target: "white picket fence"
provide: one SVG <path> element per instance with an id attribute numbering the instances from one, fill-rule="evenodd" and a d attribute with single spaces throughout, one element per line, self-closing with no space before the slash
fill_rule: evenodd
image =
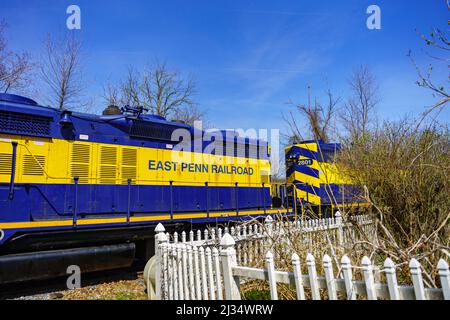
<path id="1" fill-rule="evenodd" d="M 214 228 L 187 232 L 184 231 L 180 234 L 176 232 L 172 234 L 166 233 L 168 241 L 174 243 L 188 243 L 193 246 L 218 246 L 224 233 L 229 233 L 233 238 L 237 244 L 238 255 L 243 251 L 243 255 L 253 247 L 260 245 L 265 241 L 281 241 L 286 234 L 293 233 L 304 236 L 303 242 L 312 244 L 320 238 L 324 238 L 326 235 L 328 241 L 333 245 L 342 247 L 348 244 L 352 244 L 360 239 L 362 233 L 372 238 L 376 237 L 376 231 L 374 223 L 368 215 L 362 215 L 349 217 L 348 221 L 344 222 L 339 211 L 332 218 L 301 220 L 288 220 L 274 219 L 270 216 L 266 217 L 264 224 L 256 223 L 252 220 L 246 224 L 238 225 L 235 227 Z M 162 229 L 157 228 L 155 232 L 162 232 Z M 362 232 L 359 232 L 355 229 L 360 227 Z"/>
<path id="2" fill-rule="evenodd" d="M 263 224 L 251 220 L 235 227 L 215 228 L 179 233 L 166 234 L 167 241 L 176 244 L 188 244 L 192 246 L 218 248 L 224 233 L 229 233 L 236 243 L 237 260 L 239 265 L 248 266 L 254 265 L 254 261 L 263 261 L 266 252 L 270 249 L 279 258 L 278 252 L 276 247 L 282 244 L 283 250 L 292 247 L 289 242 L 291 238 L 301 238 L 304 247 L 314 253 L 316 248 L 321 246 L 342 248 L 349 247 L 361 240 L 363 234 L 369 237 L 373 240 L 376 236 L 376 226 L 368 215 L 351 216 L 346 223 L 342 220 L 341 214 L 337 212 L 334 218 L 330 218 L 292 221 L 267 216 Z M 155 232 L 163 232 L 158 227 Z M 361 229 L 358 233 L 357 228 Z"/>
<path id="3" fill-rule="evenodd" d="M 412 286 L 398 285 L 395 264 L 390 258 L 386 259 L 382 270 L 385 274 L 387 283 L 375 282 L 374 266 L 368 257 L 363 258 L 360 266 L 352 265 L 348 256 L 343 256 L 338 267 L 340 271 L 335 277 L 331 256 L 324 255 L 322 259 L 324 275 L 318 276 L 315 257 L 309 253 L 306 258 L 307 274 L 302 274 L 301 262 L 297 254 L 293 253 L 291 258 L 292 272 L 276 270 L 273 251 L 270 242 L 274 239 L 273 234 L 281 234 L 286 222 L 276 223 L 268 219 L 264 226 L 239 227 L 234 229 L 218 231 L 204 230 L 194 239 L 192 231 L 187 240 L 185 232 L 181 234 L 181 240 L 176 233 L 171 242 L 162 225 L 157 226 L 155 239 L 156 250 L 155 275 L 156 298 L 167 300 L 241 300 L 240 289 L 241 282 L 251 279 L 262 280 L 269 282 L 271 299 L 278 299 L 277 283 L 287 284 L 295 288 L 298 300 L 309 299 L 319 300 L 325 295 L 331 300 L 345 297 L 347 299 L 366 298 L 371 300 L 378 299 L 407 300 L 411 299 L 424 300 L 450 300 L 450 275 L 448 263 L 441 259 L 437 265 L 442 288 L 425 288 L 423 283 L 421 264 L 413 258 L 409 264 Z M 298 231 L 307 235 L 318 231 L 336 233 L 336 241 L 344 243 L 346 235 L 352 236 L 351 226 L 346 224 L 347 232 L 343 231 L 344 225 L 339 216 L 336 224 L 336 219 L 317 222 L 287 222 L 297 224 Z M 264 259 L 264 268 L 254 268 L 244 264 L 251 261 L 255 259 Z M 366 217 L 357 217 L 357 222 L 367 228 L 371 228 L 370 220 Z M 354 279 L 352 272 L 355 268 L 361 269 L 363 280 Z M 255 239 L 259 241 L 259 246 L 255 244 Z M 250 247 L 253 254 L 247 251 Z M 239 258 L 238 250 L 242 251 Z"/>

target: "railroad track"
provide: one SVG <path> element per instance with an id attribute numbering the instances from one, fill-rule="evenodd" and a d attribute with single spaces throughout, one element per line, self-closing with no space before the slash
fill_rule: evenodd
<path id="1" fill-rule="evenodd" d="M 67 292 L 71 290 L 67 288 L 66 282 L 69 275 L 66 277 L 62 277 L 50 279 L 21 282 L 17 283 L 5 284 L 1 286 L 0 295 L 0 299 L 24 299 L 29 300 L 52 299 L 59 299 L 64 296 L 63 292 Z M 134 280 L 139 281 L 142 277 L 144 266 L 144 262 L 137 262 L 130 267 L 111 270 L 93 272 L 81 275 L 81 288 L 116 282 L 122 280 Z"/>

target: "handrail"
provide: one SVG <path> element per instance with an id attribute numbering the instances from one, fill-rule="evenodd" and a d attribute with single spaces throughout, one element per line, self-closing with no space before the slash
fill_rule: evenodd
<path id="1" fill-rule="evenodd" d="M 14 196 L 14 192 L 15 174 L 16 161 L 17 151 L 17 145 L 18 143 L 14 141 L 11 142 L 13 149 L 12 157 L 11 172 L 10 182 L 9 193 L 9 197 L 8 195 L 9 200 L 13 200 Z"/>

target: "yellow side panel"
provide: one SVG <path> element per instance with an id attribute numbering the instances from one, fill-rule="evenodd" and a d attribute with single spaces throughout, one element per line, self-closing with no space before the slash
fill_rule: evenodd
<path id="1" fill-rule="evenodd" d="M 176 152 L 171 150 L 95 143 L 80 141 L 70 141 L 55 139 L 45 139 L 30 137 L 0 135 L 0 182 L 9 183 L 10 178 L 12 150 L 11 141 L 18 141 L 15 182 L 20 183 L 38 183 L 65 184 L 74 182 L 74 177 L 79 177 L 79 184 L 89 183 L 94 184 L 102 183 L 115 184 L 126 184 L 129 177 L 135 184 L 150 185 L 168 184 L 173 180 L 175 185 L 204 185 L 206 181 L 212 186 L 234 186 L 236 181 L 240 186 L 259 187 L 264 182 L 266 187 L 270 187 L 270 162 L 266 160 L 251 159 L 186 152 L 182 158 L 175 158 Z M 231 173 L 231 166 L 254 170 L 251 174 L 238 174 L 216 173 L 212 172 L 212 165 L 228 168 Z M 171 170 L 149 170 L 149 160 L 172 164 Z M 182 162 L 198 165 L 207 164 L 208 170 L 190 170 L 186 167 L 182 169 Z"/>
<path id="2" fill-rule="evenodd" d="M 297 196 L 298 199 L 303 198 L 304 200 L 316 205 L 320 205 L 321 203 L 321 198 L 318 196 L 314 194 L 303 191 L 303 190 L 298 189 L 296 190 Z"/>
<path id="3" fill-rule="evenodd" d="M 324 184 L 350 184 L 351 182 L 350 180 L 340 173 L 336 165 L 336 164 L 325 163 L 321 163 L 322 168 L 322 172 L 319 176 L 320 178 L 320 182 Z"/>
<path id="4" fill-rule="evenodd" d="M 300 172 L 295 171 L 293 175 L 290 175 L 296 180 L 318 188 L 320 188 L 320 183 L 321 183 L 320 179 L 314 177 Z"/>

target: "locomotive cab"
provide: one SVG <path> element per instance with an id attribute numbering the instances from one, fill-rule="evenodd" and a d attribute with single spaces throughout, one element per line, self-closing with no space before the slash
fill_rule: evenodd
<path id="1" fill-rule="evenodd" d="M 344 207 L 361 205 L 365 202 L 359 189 L 352 185 L 350 180 L 339 171 L 336 160 L 341 148 L 340 143 L 326 143 L 320 140 L 307 140 L 294 145 L 290 146 L 285 149 L 286 168 L 286 174 L 288 185 L 288 198 L 290 204 L 298 214 L 309 215 L 316 217 L 331 217 L 338 209 L 342 210 Z"/>

